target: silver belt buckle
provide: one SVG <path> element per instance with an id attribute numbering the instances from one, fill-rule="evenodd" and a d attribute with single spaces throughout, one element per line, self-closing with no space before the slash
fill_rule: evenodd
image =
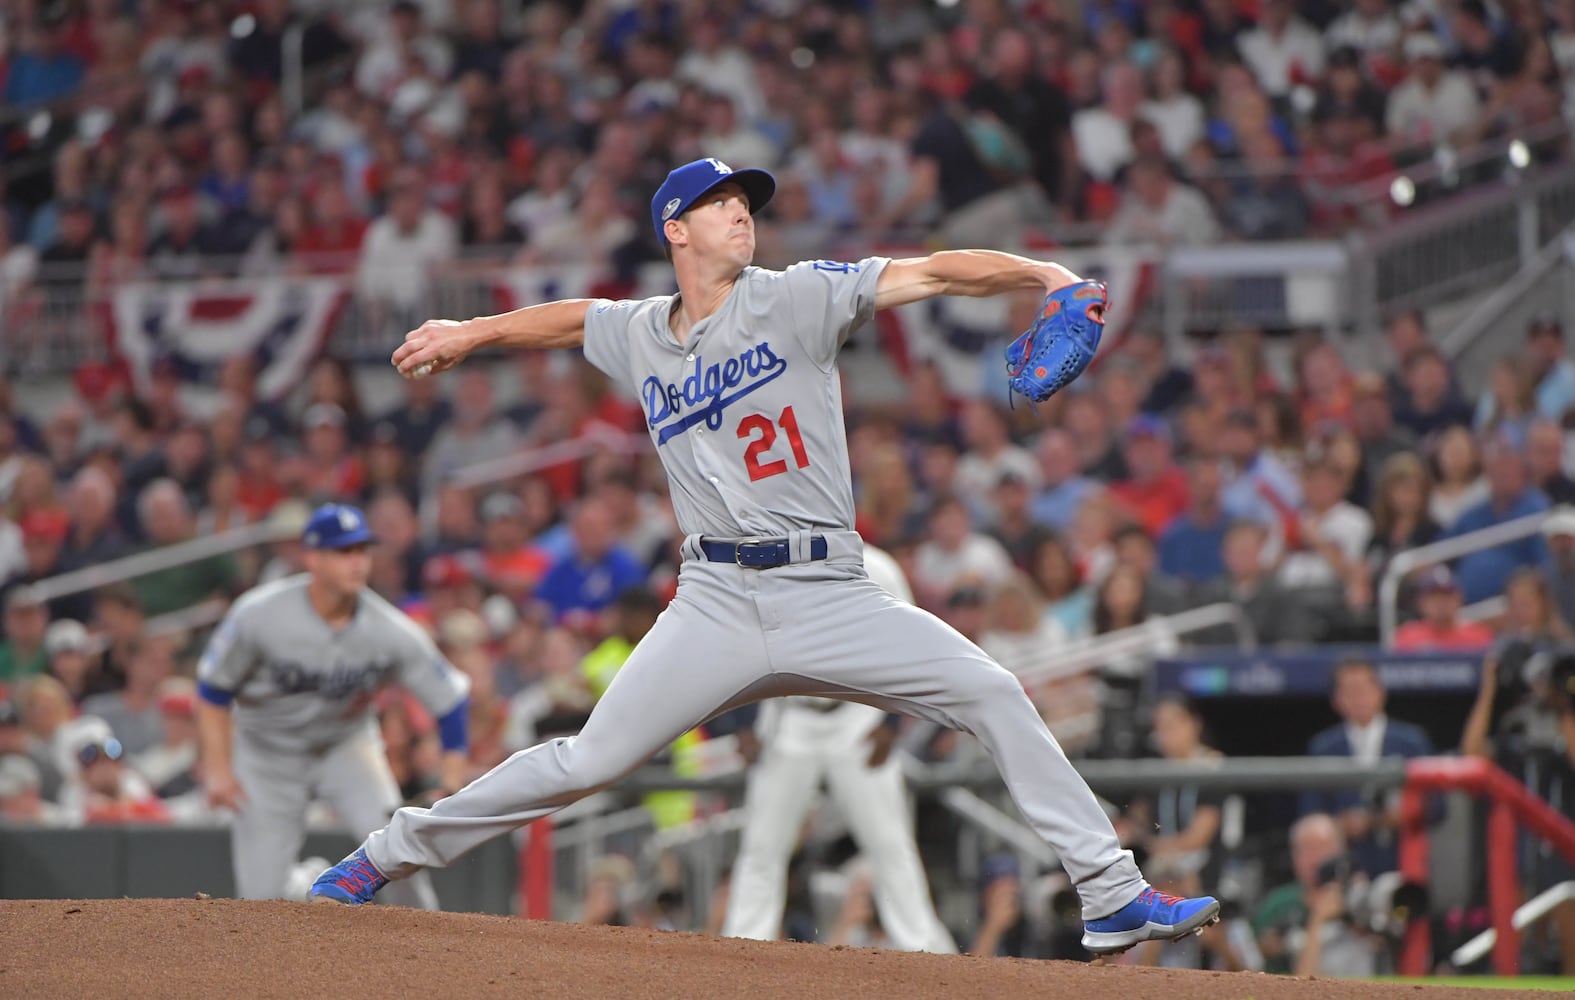
<path id="1" fill-rule="evenodd" d="M 735 543 L 735 564 L 741 568 L 751 568 L 746 566 L 741 562 L 742 548 L 746 545 L 758 544 L 764 540 L 759 536 L 753 536 L 749 538 L 741 540 Z"/>

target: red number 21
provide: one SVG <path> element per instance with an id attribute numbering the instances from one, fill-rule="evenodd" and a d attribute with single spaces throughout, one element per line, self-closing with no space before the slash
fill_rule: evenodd
<path id="1" fill-rule="evenodd" d="M 765 415 L 751 414 L 741 420 L 737 430 L 738 439 L 754 438 L 745 451 L 744 459 L 751 481 L 758 481 L 787 471 L 787 462 L 782 459 L 762 463 L 759 458 L 775 444 L 778 424 L 786 432 L 792 453 L 798 468 L 806 468 L 809 462 L 792 407 L 784 408 L 775 426 Z"/>

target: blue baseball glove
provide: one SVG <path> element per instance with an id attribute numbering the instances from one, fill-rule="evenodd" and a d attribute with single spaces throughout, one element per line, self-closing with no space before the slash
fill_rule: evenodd
<path id="1" fill-rule="evenodd" d="M 1007 370 L 1010 388 L 1036 402 L 1042 402 L 1074 381 L 1094 359 L 1104 328 L 1104 313 L 1108 303 L 1106 287 L 1101 281 L 1083 281 L 1063 287 L 1050 294 L 1033 325 L 1006 349 Z"/>

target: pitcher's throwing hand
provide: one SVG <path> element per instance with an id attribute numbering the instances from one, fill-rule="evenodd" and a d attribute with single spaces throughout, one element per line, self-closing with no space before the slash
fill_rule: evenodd
<path id="1" fill-rule="evenodd" d="M 391 360 L 402 376 L 409 378 L 420 378 L 450 369 L 465 359 L 474 348 L 467 322 L 440 319 L 426 321 L 417 329 L 407 334 L 404 342 L 394 353 Z"/>

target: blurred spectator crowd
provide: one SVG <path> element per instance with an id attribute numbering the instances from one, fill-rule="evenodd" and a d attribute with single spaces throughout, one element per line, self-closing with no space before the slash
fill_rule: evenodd
<path id="1" fill-rule="evenodd" d="M 670 166 L 704 154 L 778 169 L 780 192 L 761 224 L 761 261 L 772 264 L 890 240 L 997 246 L 1007 234 L 1051 242 L 1094 230 L 1117 242 L 1194 243 L 1335 233 L 1357 221 L 1355 186 L 1451 147 L 1558 125 L 1575 56 L 1575 2 L 1129 2 L 761 4 L 406 2 L 384 5 L 0 0 L 0 148 L 13 164 L 42 153 L 43 169 L 7 171 L 0 239 L 0 304 L 136 277 L 187 279 L 237 271 L 353 274 L 364 295 L 409 307 L 434 268 L 573 262 L 621 280 L 659 254 L 644 223 L 648 197 Z M 190 677 L 212 613 L 245 587 L 300 570 L 299 531 L 312 505 L 329 499 L 363 503 L 379 536 L 372 585 L 427 627 L 470 681 L 473 773 L 542 738 L 572 732 L 675 589 L 679 534 L 641 414 L 571 353 L 477 360 L 450 377 L 404 382 L 392 407 L 364 405 L 365 378 L 329 352 L 284 399 L 262 398 L 252 358 L 224 363 L 214 408 L 190 406 L 175 366 L 155 366 L 140 396 L 117 365 L 81 365 L 69 395 L 47 412 L 28 412 L 0 379 L 0 820 L 49 823 L 204 822 Z M 934 363 L 914 362 L 901 408 L 850 401 L 847 416 L 860 533 L 899 558 L 920 601 L 1018 673 L 1071 755 L 1207 757 L 1200 720 L 1185 704 L 1149 704 L 1150 655 L 1120 656 L 1069 675 L 1045 671 L 1073 640 L 1146 628 L 1156 649 L 1236 641 L 1230 629 L 1175 637 L 1164 615 L 1234 601 L 1264 645 L 1376 641 L 1378 585 L 1396 552 L 1575 502 L 1575 371 L 1558 318 L 1538 317 L 1472 397 L 1415 312 L 1387 318 L 1385 365 L 1355 371 L 1334 342 L 1231 328 L 1187 356 L 1139 325 L 1073 388 L 1034 412 L 952 394 Z M 1481 650 L 1569 640 L 1575 616 L 1575 507 L 1550 516 L 1541 534 L 1412 573 L 1401 588 L 1401 650 Z M 1392 810 L 1309 802 L 1296 845 L 1296 881 L 1252 927 L 1200 945 L 1222 966 L 1323 970 L 1294 946 L 1331 907 L 1320 867 L 1351 845 L 1383 853 Z M 1224 803 L 1163 797 L 1133 806 L 1121 829 L 1182 891 L 1206 878 Z M 28 585 L 116 559 L 259 523 L 277 527 L 279 540 L 40 601 Z M 391 766 L 409 802 L 436 795 L 439 748 L 433 720 L 397 690 L 378 703 Z M 976 951 L 1035 953 L 1010 864 L 986 870 Z M 1382 717 L 1383 690 L 1352 669 L 1337 682 L 1336 709 L 1358 735 Z M 587 895 L 587 919 L 626 920 L 616 893 L 634 876 L 609 861 Z M 858 875 L 837 924 L 844 943 L 879 940 Z M 282 70 L 291 26 L 299 26 L 309 100 L 294 112 Z M 546 453 L 527 474 L 477 477 L 478 466 Z M 933 759 L 970 753 L 967 741 L 943 733 L 921 751 Z M 682 900 L 669 894 L 640 919 L 680 926 Z M 705 741 L 675 748 L 675 766 L 706 768 Z M 1503 607 L 1466 616 L 1465 607 L 1500 596 Z M 688 795 L 669 821 L 701 807 Z"/>
<path id="2" fill-rule="evenodd" d="M 1383 215 L 1392 171 L 1444 157 L 1454 182 L 1503 174 L 1502 151 L 1484 166 L 1465 154 L 1482 140 L 1525 135 L 1537 160 L 1564 156 L 1564 98 L 1575 67 L 1575 3 L 1534 0 L 1154 0 L 971 0 L 948 4 L 877 0 L 850 5 L 782 0 L 755 4 L 593 0 L 583 4 L 432 0 L 379 3 L 4 0 L 0 5 L 0 201 L 0 303 L 37 285 L 93 283 L 264 271 L 355 274 L 363 296 L 403 302 L 419 294 L 429 269 L 515 261 L 579 263 L 619 275 L 661 255 L 644 223 L 649 196 L 670 166 L 704 155 L 778 169 L 782 187 L 762 226 L 760 260 L 770 264 L 823 255 L 838 241 L 976 244 L 1085 240 L 1178 244 L 1336 233 L 1357 220 L 1359 205 Z"/>
<path id="3" fill-rule="evenodd" d="M 676 586 L 679 535 L 661 471 L 643 433 L 643 415 L 575 354 L 556 352 L 474 362 L 447 379 L 398 381 L 401 395 L 385 413 L 367 412 L 353 368 L 325 356 L 297 391 L 278 402 L 257 398 L 250 358 L 224 364 L 218 408 L 200 419 L 186 408 L 177 374 L 161 368 L 146 399 L 131 396 L 114 369 L 83 368 L 71 397 L 46 414 L 26 413 L 0 388 L 0 678 L 20 707 L 54 697 L 62 711 L 20 712 L 42 746 L 74 712 L 103 717 L 130 756 L 158 745 L 164 702 L 199 651 L 201 616 L 250 584 L 299 570 L 298 529 L 312 505 L 330 499 L 363 503 L 379 536 L 372 585 L 427 626 L 472 681 L 473 763 L 479 771 L 550 733 L 570 731 Z M 1072 640 L 1146 627 L 1157 650 L 1238 640 L 1227 626 L 1187 637 L 1168 634 L 1162 616 L 1207 604 L 1236 602 L 1263 645 L 1377 641 L 1376 591 L 1395 552 L 1575 502 L 1566 417 L 1575 401 L 1575 368 L 1554 318 L 1537 318 L 1476 401 L 1466 399 L 1450 362 L 1431 345 L 1418 314 L 1404 313 L 1386 327 L 1396 361 L 1388 371 L 1351 371 L 1330 341 L 1296 341 L 1284 373 L 1273 371 L 1262 332 L 1236 329 L 1202 345 L 1189 368 L 1172 363 L 1161 338 L 1138 329 L 1072 389 L 1033 412 L 948 395 L 934 365 L 917 362 L 902 406 L 851 403 L 847 415 L 860 532 L 903 564 L 919 600 L 1022 676 L 1070 753 L 1125 757 L 1145 753 L 1147 656 L 1117 657 L 1067 677 L 1046 672 Z M 1539 534 L 1410 574 L 1401 590 L 1400 649 L 1486 649 L 1500 632 L 1554 641 L 1575 621 L 1575 511 L 1557 511 Z M 260 522 L 275 525 L 283 538 L 40 602 L 29 585 L 71 571 Z M 436 758 L 433 723 L 404 699 L 384 706 L 399 737 L 388 742 L 413 795 L 429 789 Z M 88 711 L 93 697 L 131 698 L 133 707 Z M 1504 608 L 1462 617 L 1463 607 L 1503 595 Z M 508 462 L 535 455 L 533 471 L 512 475 Z"/>

